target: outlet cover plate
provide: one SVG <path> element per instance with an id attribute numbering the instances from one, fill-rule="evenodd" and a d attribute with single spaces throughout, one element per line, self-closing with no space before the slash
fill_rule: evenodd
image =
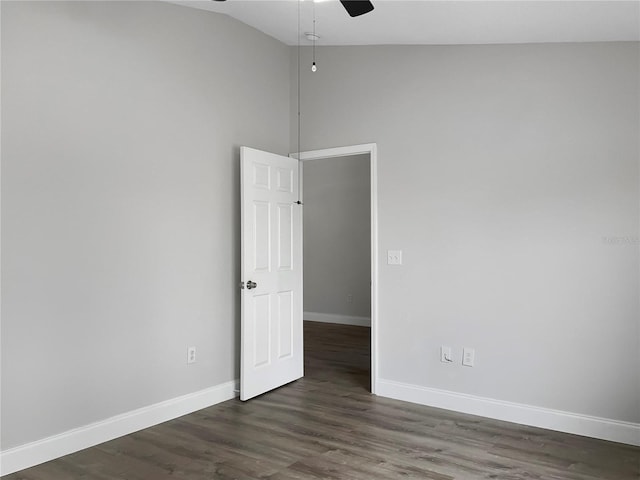
<path id="1" fill-rule="evenodd" d="M 470 367 L 474 367 L 475 361 L 475 350 L 472 348 L 464 347 L 463 350 L 463 358 L 462 365 Z"/>
<path id="2" fill-rule="evenodd" d="M 196 362 L 196 348 L 197 347 L 193 346 L 192 347 L 188 347 L 187 360 L 187 364 L 192 364 Z"/>
<path id="3" fill-rule="evenodd" d="M 388 250 L 387 263 L 389 265 L 402 265 L 402 251 L 400 250 Z"/>

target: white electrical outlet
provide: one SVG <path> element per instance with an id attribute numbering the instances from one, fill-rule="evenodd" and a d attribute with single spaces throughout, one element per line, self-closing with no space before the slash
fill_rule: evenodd
<path id="1" fill-rule="evenodd" d="M 398 250 L 388 250 L 387 264 L 390 265 L 402 265 L 402 251 Z"/>
<path id="2" fill-rule="evenodd" d="M 463 350 L 463 359 L 462 364 L 465 366 L 473 367 L 475 362 L 475 350 L 471 348 L 464 347 Z"/>
<path id="3" fill-rule="evenodd" d="M 353 294 L 348 294 L 347 297 L 347 301 L 349 304 L 353 303 Z"/>
<path id="4" fill-rule="evenodd" d="M 446 363 L 453 363 L 452 353 L 451 351 L 451 347 L 442 345 L 444 346 L 441 346 L 440 356 L 441 362 Z"/>
<path id="5" fill-rule="evenodd" d="M 192 364 L 196 362 L 196 348 L 197 347 L 193 346 L 192 347 L 188 347 L 187 360 L 187 364 Z"/>

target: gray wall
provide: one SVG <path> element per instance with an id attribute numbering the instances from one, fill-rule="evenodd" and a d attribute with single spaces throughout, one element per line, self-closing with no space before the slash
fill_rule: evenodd
<path id="1" fill-rule="evenodd" d="M 635 43 L 424 47 L 326 47 L 317 50 L 318 73 L 310 73 L 310 51 L 303 51 L 302 86 L 302 150 L 371 142 L 378 143 L 380 275 L 379 372 L 382 379 L 625 421 L 640 422 L 639 334 L 639 149 L 639 45 Z M 453 346 L 457 365 L 440 364 L 438 350 L 441 344 Z M 404 250 L 404 266 L 386 266 L 385 255 L 388 249 Z M 476 348 L 476 367 L 460 366 L 462 346 Z M 630 237 L 627 241 L 604 242 L 609 237 Z"/>
<path id="2" fill-rule="evenodd" d="M 239 145 L 244 144 L 286 155 L 289 144 L 289 49 L 275 40 L 227 17 L 159 2 L 74 2 L 14 3 L 2 1 L 2 450 L 131 410 L 232 380 L 238 376 L 239 260 Z M 197 346 L 198 363 L 186 366 L 187 346 Z"/>
<path id="3" fill-rule="evenodd" d="M 286 71 L 296 53 L 272 39 L 226 17 L 158 2 L 53 2 L 16 4 L 2 1 L 2 450 L 141 407 L 231 380 L 237 376 L 238 264 L 238 146 L 243 144 L 283 154 L 289 151 L 296 92 Z M 455 47 L 369 47 L 319 48 L 317 74 L 302 69 L 302 150 L 377 141 L 379 149 L 380 269 L 380 376 L 386 379 L 628 421 L 640 421 L 638 266 L 639 205 L 638 170 L 638 44 L 586 44 Z M 463 345 L 476 348 L 476 368 L 440 364 L 437 350 L 443 342 L 454 347 L 457 358 Z M 403 249 L 404 266 L 390 268 L 383 262 L 386 249 Z M 198 363 L 186 366 L 186 347 L 197 345 Z"/>
<path id="4" fill-rule="evenodd" d="M 371 309 L 370 280 L 371 261 L 370 234 L 370 178 L 369 155 L 354 156 L 305 161 L 303 169 L 304 191 L 304 312 L 344 315 L 369 318 Z M 348 301 L 348 294 L 352 294 L 352 303 Z"/>

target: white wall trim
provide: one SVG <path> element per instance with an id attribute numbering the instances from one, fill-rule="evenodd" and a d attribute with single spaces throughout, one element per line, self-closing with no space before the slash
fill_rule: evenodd
<path id="1" fill-rule="evenodd" d="M 352 316 L 339 314 L 331 314 L 315 312 L 304 312 L 303 317 L 305 321 L 310 321 L 326 323 L 331 323 L 347 325 L 362 326 L 371 327 L 371 318 L 369 317 Z"/>
<path id="2" fill-rule="evenodd" d="M 550 409 L 521 404 L 420 386 L 396 382 L 382 379 L 378 379 L 378 395 L 449 410 L 563 432 L 628 444 L 640 446 L 640 424 L 620 421 Z"/>
<path id="3" fill-rule="evenodd" d="M 0 452 L 0 475 L 7 475 L 99 444 L 176 418 L 236 397 L 237 381 L 231 381 L 213 387 L 141 408 L 101 421 L 71 430 L 46 438 Z"/>

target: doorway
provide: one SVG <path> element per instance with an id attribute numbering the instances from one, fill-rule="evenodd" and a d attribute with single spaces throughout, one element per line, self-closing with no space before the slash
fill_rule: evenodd
<path id="1" fill-rule="evenodd" d="M 305 212 L 304 219 L 304 279 L 305 361 L 310 375 L 322 374 L 322 368 L 331 368 L 337 374 L 349 376 L 362 385 L 362 371 L 368 370 L 369 378 L 363 379 L 367 389 L 376 393 L 377 363 L 377 179 L 376 144 L 367 144 L 304 152 L 300 154 L 300 183 Z"/>

